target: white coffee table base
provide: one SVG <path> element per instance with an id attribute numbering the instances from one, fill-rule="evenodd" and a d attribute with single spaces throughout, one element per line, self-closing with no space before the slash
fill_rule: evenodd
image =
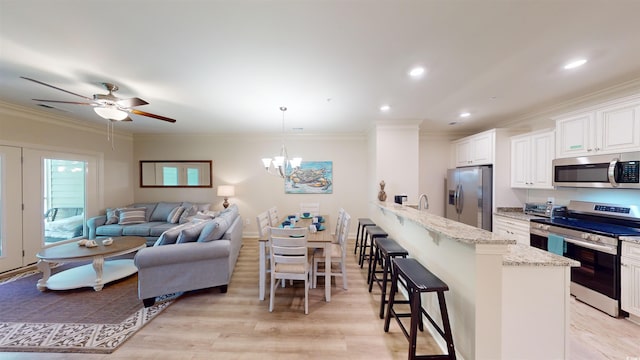
<path id="1" fill-rule="evenodd" d="M 43 278 L 38 283 L 38 289 L 43 290 L 47 289 L 54 290 L 65 290 L 86 287 L 93 287 L 95 291 L 99 291 L 103 289 L 104 284 L 132 275 L 138 271 L 132 259 L 120 259 L 116 260 L 105 261 L 101 264 L 95 264 L 93 263 L 71 268 L 63 271 L 52 276 L 47 279 Z M 39 267 L 43 265 L 49 267 L 48 263 L 44 264 L 39 264 Z"/>

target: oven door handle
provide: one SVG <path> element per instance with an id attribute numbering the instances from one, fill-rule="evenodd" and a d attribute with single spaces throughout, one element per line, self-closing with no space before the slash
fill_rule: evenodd
<path id="1" fill-rule="evenodd" d="M 582 247 L 597 251 L 604 252 L 609 254 L 616 255 L 617 253 L 617 249 L 605 245 L 601 245 L 570 238 L 564 238 L 565 241 L 576 245 Z"/>

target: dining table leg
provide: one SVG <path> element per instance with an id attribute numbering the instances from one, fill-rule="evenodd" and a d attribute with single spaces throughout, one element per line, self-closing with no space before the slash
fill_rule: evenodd
<path id="1" fill-rule="evenodd" d="M 259 300 L 265 300 L 265 294 L 266 272 L 266 241 L 259 241 Z"/>

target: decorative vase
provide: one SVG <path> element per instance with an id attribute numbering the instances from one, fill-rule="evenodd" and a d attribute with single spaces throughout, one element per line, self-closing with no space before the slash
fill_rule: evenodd
<path id="1" fill-rule="evenodd" d="M 384 180 L 380 182 L 380 190 L 378 194 L 378 200 L 381 201 L 386 201 L 387 196 L 384 190 L 385 186 L 385 184 Z"/>

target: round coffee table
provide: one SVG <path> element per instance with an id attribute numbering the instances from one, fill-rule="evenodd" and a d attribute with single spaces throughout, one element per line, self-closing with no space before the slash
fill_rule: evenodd
<path id="1" fill-rule="evenodd" d="M 137 269 L 132 259 L 121 259 L 108 261 L 104 259 L 134 252 L 147 246 L 145 238 L 136 236 L 125 236 L 123 237 L 113 237 L 113 243 L 107 246 L 103 245 L 101 239 L 97 239 L 98 246 L 91 248 L 78 245 L 76 241 L 63 243 L 42 249 L 37 255 L 39 259 L 37 267 L 43 274 L 43 278 L 38 281 L 37 286 L 38 290 L 43 291 L 47 289 L 56 290 L 64 290 L 85 287 L 93 287 L 95 291 L 100 291 L 106 283 L 123 278 L 136 273 Z M 60 263 L 86 261 L 92 260 L 92 263 L 65 270 L 51 276 L 51 263 Z"/>

